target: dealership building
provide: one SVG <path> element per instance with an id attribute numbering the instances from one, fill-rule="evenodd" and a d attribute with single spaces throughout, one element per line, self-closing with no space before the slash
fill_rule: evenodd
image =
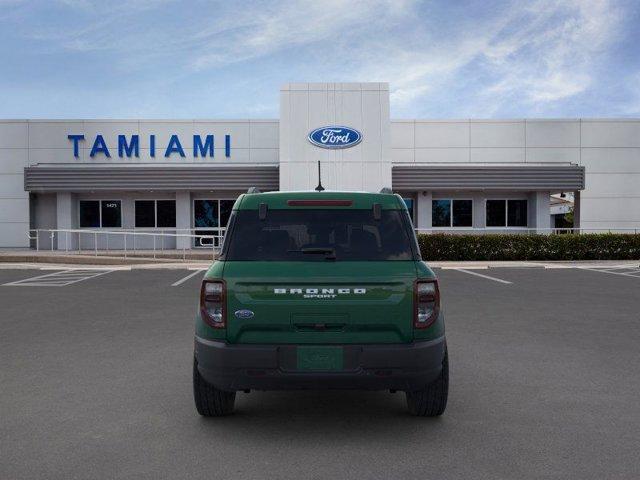
<path id="1" fill-rule="evenodd" d="M 574 199 L 574 227 L 599 230 L 640 229 L 640 119 L 560 119 L 470 120 L 390 119 L 389 86 L 385 83 L 289 83 L 280 89 L 280 119 L 180 120 L 0 120 L 0 247 L 29 247 L 29 232 L 35 229 L 203 233 L 224 226 L 235 198 L 252 186 L 262 190 L 312 190 L 318 183 L 317 161 L 321 162 L 323 186 L 329 190 L 377 191 L 387 186 L 405 198 L 417 229 L 452 232 L 467 229 L 548 232 L 551 225 L 550 196 L 559 194 Z M 93 248 L 96 240 L 57 232 L 46 248 Z M 190 248 L 202 245 L 197 237 L 174 237 L 162 248 Z M 109 248 L 122 248 L 127 236 L 111 237 Z"/>

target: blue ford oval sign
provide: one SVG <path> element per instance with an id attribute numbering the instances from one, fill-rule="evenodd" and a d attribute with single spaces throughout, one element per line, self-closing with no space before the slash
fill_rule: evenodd
<path id="1" fill-rule="evenodd" d="M 234 313 L 237 318 L 242 319 L 248 319 L 253 317 L 254 316 L 254 312 L 250 310 L 239 310 Z"/>
<path id="2" fill-rule="evenodd" d="M 326 126 L 315 129 L 309 133 L 308 138 L 311 143 L 322 148 L 335 149 L 348 148 L 356 145 L 362 141 L 362 134 L 357 130 L 343 126 Z"/>

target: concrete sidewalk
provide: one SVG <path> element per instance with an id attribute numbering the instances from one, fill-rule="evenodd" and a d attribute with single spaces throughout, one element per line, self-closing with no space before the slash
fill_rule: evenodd
<path id="1" fill-rule="evenodd" d="M 207 268 L 214 261 L 211 251 L 200 251 L 188 250 L 184 252 L 175 250 L 161 252 L 155 251 L 156 259 L 153 251 L 144 251 L 128 252 L 125 258 L 124 253 L 114 252 L 98 252 L 97 256 L 90 251 L 79 254 L 75 252 L 71 253 L 55 251 L 38 251 L 26 249 L 13 249 L 9 250 L 0 250 L 0 269 L 19 268 L 39 268 L 49 266 L 55 266 L 63 268 L 72 268 L 80 265 L 105 266 L 118 266 L 138 269 L 153 268 L 189 268 Z M 623 266 L 639 267 L 640 260 L 604 260 L 600 261 L 470 261 L 466 262 L 454 261 L 441 261 L 425 262 L 433 268 L 452 269 L 458 268 L 471 269 L 506 268 L 543 268 L 547 269 L 576 268 L 597 268 Z"/>
<path id="2" fill-rule="evenodd" d="M 640 265 L 640 260 L 586 260 L 584 261 L 465 261 L 441 261 L 425 262 L 431 267 L 435 268 L 452 269 L 456 268 L 473 269 L 504 268 L 543 268 L 548 269 L 605 267 L 628 266 L 636 267 Z"/>
<path id="3" fill-rule="evenodd" d="M 113 251 L 98 251 L 97 254 L 91 250 L 79 252 L 49 251 L 26 249 L 2 249 L 0 253 L 0 265 L 7 263 L 61 264 L 80 265 L 130 265 L 175 263 L 179 262 L 188 263 L 211 263 L 217 255 L 210 250 L 166 250 L 162 251 L 144 250 L 138 250 L 133 252 Z"/>

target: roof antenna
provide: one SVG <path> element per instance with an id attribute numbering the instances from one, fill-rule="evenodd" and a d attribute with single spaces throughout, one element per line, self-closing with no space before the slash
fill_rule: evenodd
<path id="1" fill-rule="evenodd" d="M 318 161 L 318 177 L 319 181 L 318 185 L 315 189 L 316 191 L 321 192 L 325 190 L 321 183 L 321 172 L 320 161 Z"/>

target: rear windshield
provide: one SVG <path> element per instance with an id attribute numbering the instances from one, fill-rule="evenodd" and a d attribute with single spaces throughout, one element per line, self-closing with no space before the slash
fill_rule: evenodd
<path id="1" fill-rule="evenodd" d="M 223 253 L 225 260 L 309 261 L 370 261 L 383 260 L 387 261 L 414 260 L 412 249 L 413 234 L 407 212 L 403 210 L 382 210 L 380 219 L 376 220 L 372 210 L 305 209 L 307 210 L 268 210 L 265 220 L 260 220 L 257 210 L 242 210 L 235 212 L 231 222 Z"/>

